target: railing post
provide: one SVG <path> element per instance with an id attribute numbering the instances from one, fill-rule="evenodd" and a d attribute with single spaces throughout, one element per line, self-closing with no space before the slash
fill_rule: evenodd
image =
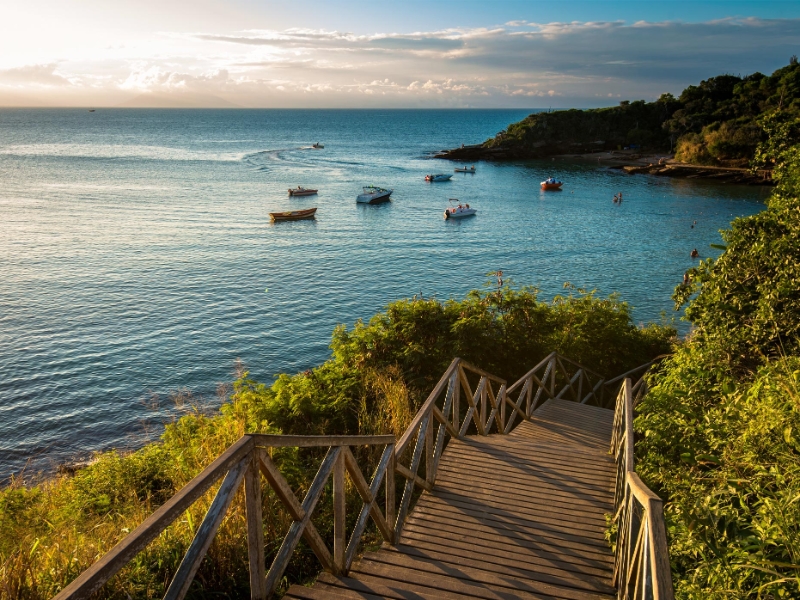
<path id="1" fill-rule="evenodd" d="M 333 498 L 334 520 L 334 543 L 333 558 L 334 574 L 339 575 L 343 574 L 345 569 L 346 531 L 345 532 L 346 524 L 345 515 L 346 507 L 345 484 L 345 457 L 344 452 L 340 452 L 335 462 L 333 469 Z"/>
<path id="2" fill-rule="evenodd" d="M 458 372 L 457 370 L 452 374 L 451 384 L 453 387 L 453 405 L 452 410 L 453 426 L 456 431 L 460 431 L 460 384 L 458 376 Z"/>
<path id="3" fill-rule="evenodd" d="M 395 455 L 395 447 L 392 443 L 391 447 L 392 449 L 385 477 L 385 506 L 386 520 L 391 532 L 391 538 L 390 543 L 393 545 L 397 543 L 395 525 L 395 469 L 396 456 Z"/>
<path id="4" fill-rule="evenodd" d="M 261 482 L 258 461 L 258 451 L 254 448 L 251 452 L 250 461 L 245 474 L 245 493 L 247 528 L 247 535 L 251 596 L 251 600 L 266 600 L 265 576 L 265 564 Z"/>

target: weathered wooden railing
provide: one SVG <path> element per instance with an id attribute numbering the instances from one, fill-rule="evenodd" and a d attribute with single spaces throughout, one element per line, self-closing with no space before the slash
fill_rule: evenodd
<path id="1" fill-rule="evenodd" d="M 674 596 L 668 551 L 662 501 L 641 480 L 634 469 L 634 431 L 633 427 L 634 407 L 645 391 L 646 382 L 643 376 L 634 386 L 630 378 L 625 378 L 617 398 L 611 446 L 617 465 L 615 500 L 615 520 L 617 532 L 614 574 L 614 583 L 620 600 L 673 600 Z"/>
<path id="2" fill-rule="evenodd" d="M 394 482 L 394 436 L 327 436 L 245 435 L 111 550 L 57 595 L 56 600 L 74 600 L 88 598 L 120 570 L 217 482 L 223 480 L 165 595 L 165 600 L 179 600 L 184 597 L 236 493 L 244 480 L 251 595 L 252 599 L 264 599 L 274 592 L 301 537 L 305 539 L 325 569 L 336 574 L 345 574 L 350 566 L 370 516 L 386 541 L 393 542 Z M 328 446 L 328 451 L 302 502 L 298 499 L 266 450 L 280 447 L 310 448 Z M 265 573 L 261 480 L 262 473 L 293 521 L 269 570 Z M 331 476 L 333 480 L 334 541 L 332 553 L 311 521 L 311 517 Z M 351 481 L 364 502 L 348 543 L 345 528 L 345 472 L 349 473 Z M 371 482 L 367 483 L 350 447 L 385 445 Z M 378 494 L 385 479 L 385 513 L 378 505 Z"/>
<path id="3" fill-rule="evenodd" d="M 117 545 L 58 594 L 54 600 L 75 600 L 89 598 L 219 481 L 223 480 L 165 595 L 165 600 L 183 599 L 237 492 L 244 481 L 251 598 L 262 600 L 274 593 L 301 537 L 306 541 L 326 571 L 344 576 L 349 570 L 368 522 L 371 518 L 386 543 L 396 544 L 417 492 L 434 488 L 439 462 L 448 440 L 474 433 L 480 436 L 509 433 L 520 421 L 530 419 L 535 409 L 548 399 L 561 399 L 604 406 L 606 397 L 621 378 L 606 382 L 601 376 L 553 351 L 507 390 L 505 381 L 458 358 L 453 360 L 396 444 L 393 436 L 333 436 L 245 435 Z M 663 573 L 666 550 L 659 500 L 644 488 L 632 469 L 632 434 L 627 425 L 632 413 L 618 398 L 613 447 L 622 468 L 617 491 L 618 519 L 637 529 L 620 534 L 617 561 L 625 560 L 626 574 L 646 556 Z M 298 499 L 267 450 L 282 447 L 305 448 L 329 448 L 302 502 Z M 293 521 L 269 569 L 265 570 L 261 474 Z M 332 553 L 310 519 L 331 476 L 333 480 L 333 548 Z M 357 464 L 352 447 L 385 446 L 369 484 Z M 348 542 L 345 526 L 345 472 L 363 503 Z M 625 544 L 629 537 L 647 529 L 646 549 L 639 543 L 630 551 Z M 630 379 L 623 379 L 619 398 L 628 398 L 645 384 L 631 390 Z M 406 478 L 395 517 L 396 475 Z M 645 507 L 644 520 L 636 516 L 633 499 Z M 654 562 L 654 538 L 665 549 Z M 382 487 L 385 498 L 384 511 L 377 502 Z M 643 584 L 654 580 L 652 566 Z M 662 600 L 672 597 L 663 595 L 640 596 Z"/>

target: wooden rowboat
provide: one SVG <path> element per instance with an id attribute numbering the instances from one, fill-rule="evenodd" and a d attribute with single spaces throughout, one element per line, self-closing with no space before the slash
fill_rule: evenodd
<path id="1" fill-rule="evenodd" d="M 269 213 L 272 221 L 279 221 L 298 220 L 314 218 L 317 208 L 315 207 L 309 209 L 285 212 Z"/>
<path id="2" fill-rule="evenodd" d="M 288 189 L 289 196 L 299 196 L 316 195 L 319 191 L 316 189 L 304 188 L 300 186 L 296 187 L 298 188 Z"/>

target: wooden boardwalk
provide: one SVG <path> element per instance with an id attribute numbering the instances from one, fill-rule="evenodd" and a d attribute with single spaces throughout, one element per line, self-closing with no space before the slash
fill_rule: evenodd
<path id="1" fill-rule="evenodd" d="M 443 453 L 433 490 L 424 492 L 407 521 L 397 545 L 367 554 L 352 566 L 346 578 L 323 572 L 313 587 L 292 586 L 284 597 L 301 599 L 338 598 L 446 599 L 479 598 L 487 600 L 549 598 L 583 600 L 615 597 L 613 582 L 614 557 L 605 539 L 606 515 L 614 512 L 615 461 L 609 453 L 615 411 L 570 401 L 549 399 L 508 435 L 469 436 L 451 440 Z"/>

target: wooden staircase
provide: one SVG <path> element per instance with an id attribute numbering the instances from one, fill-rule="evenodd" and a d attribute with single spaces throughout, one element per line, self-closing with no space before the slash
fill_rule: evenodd
<path id="1" fill-rule="evenodd" d="M 549 400 L 508 435 L 469 436 L 451 441 L 443 453 L 433 491 L 425 491 L 409 516 L 398 544 L 366 555 L 351 567 L 348 578 L 322 573 L 313 587 L 292 586 L 284 598 L 326 598 L 566 598 L 577 600 L 613 597 L 614 556 L 604 536 L 607 514 L 614 513 L 614 459 L 608 454 L 615 411 L 562 400 Z"/>
<path id="2" fill-rule="evenodd" d="M 609 381 L 554 351 L 512 385 L 456 357 L 398 440 L 392 435 L 310 436 L 246 434 L 111 550 L 60 592 L 54 600 L 87 600 L 210 489 L 220 482 L 213 500 L 164 596 L 164 600 L 183 600 L 237 492 L 244 488 L 251 600 L 266 600 L 282 589 L 284 573 L 300 540 L 304 539 L 324 570 L 312 586 L 291 585 L 283 597 L 298 599 L 530 599 L 588 600 L 593 599 L 674 600 L 662 503 L 635 473 L 633 420 L 636 404 L 647 391 L 644 377 L 634 384 L 630 376 L 648 369 L 651 362 Z M 299 499 L 271 456 L 275 448 L 328 449 L 313 480 Z M 265 552 L 263 503 L 282 506 L 292 521 L 278 551 Z M 327 488 L 332 490 L 333 540 L 323 538 L 311 519 Z M 381 550 L 358 557 L 365 529 L 371 520 L 384 542 Z M 358 459 L 366 448 L 379 458 L 369 481 Z M 348 492 L 362 502 L 359 512 L 347 521 Z M 609 518 L 616 525 L 615 551 L 605 539 Z"/>

